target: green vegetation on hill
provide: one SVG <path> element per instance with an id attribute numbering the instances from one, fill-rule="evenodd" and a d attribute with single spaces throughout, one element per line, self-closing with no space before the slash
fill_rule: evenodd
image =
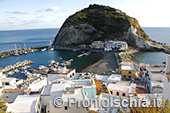
<path id="1" fill-rule="evenodd" d="M 137 20 L 136 19 L 129 16 L 125 13 L 117 9 L 109 7 L 109 6 L 98 5 L 94 4 L 95 5 L 90 5 L 89 7 L 82 10 L 72 15 L 66 20 L 64 25 L 61 27 L 68 27 L 80 24 L 89 24 L 91 25 L 99 31 L 105 32 L 104 33 L 104 37 L 107 37 L 107 39 L 111 39 L 115 37 L 121 37 L 123 36 L 125 31 L 128 32 L 128 28 L 129 30 L 130 26 L 134 26 L 132 27 L 137 30 L 136 33 L 138 34 L 139 38 L 141 38 L 145 41 L 149 39 L 148 35 L 146 34 L 140 26 Z"/>

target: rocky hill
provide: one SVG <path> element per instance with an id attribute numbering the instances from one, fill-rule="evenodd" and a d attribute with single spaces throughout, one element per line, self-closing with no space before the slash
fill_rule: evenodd
<path id="1" fill-rule="evenodd" d="M 118 9 L 112 8 L 108 6 L 97 5 L 95 4 L 93 5 L 89 5 L 89 7 L 82 10 L 72 15 L 68 18 L 66 20 L 55 38 L 53 45 L 56 46 L 65 46 L 74 45 L 85 44 L 89 44 L 94 41 L 99 40 L 104 41 L 109 40 L 113 40 L 126 41 L 130 46 L 145 50 L 152 50 L 153 48 L 149 42 L 150 41 L 149 37 L 144 31 L 141 27 L 136 19 L 127 15 L 125 13 Z"/>

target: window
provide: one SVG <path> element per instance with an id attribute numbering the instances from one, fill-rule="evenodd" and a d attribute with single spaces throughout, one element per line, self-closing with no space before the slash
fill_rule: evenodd
<path id="1" fill-rule="evenodd" d="M 131 76 L 128 77 L 131 78 Z"/>
<path id="2" fill-rule="evenodd" d="M 119 92 L 117 92 L 117 96 L 119 96 Z"/>
<path id="3" fill-rule="evenodd" d="M 113 91 L 110 91 L 111 94 L 113 94 Z"/>
<path id="4" fill-rule="evenodd" d="M 5 82 L 5 85 L 10 85 L 9 82 Z"/>
<path id="5" fill-rule="evenodd" d="M 126 75 L 124 75 L 124 78 L 126 78 Z"/>
<path id="6" fill-rule="evenodd" d="M 63 108 L 66 110 L 68 110 L 68 107 L 66 106 Z"/>
<path id="7" fill-rule="evenodd" d="M 85 95 L 88 96 L 88 94 L 89 93 L 85 92 Z"/>
<path id="8" fill-rule="evenodd" d="M 125 96 L 125 93 L 123 93 L 122 96 Z"/>
<path id="9" fill-rule="evenodd" d="M 131 71 L 129 71 L 129 74 L 131 74 Z"/>

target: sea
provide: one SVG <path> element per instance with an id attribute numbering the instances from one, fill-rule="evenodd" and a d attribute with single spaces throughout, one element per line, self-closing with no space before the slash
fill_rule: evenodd
<path id="1" fill-rule="evenodd" d="M 91 64 L 97 61 L 102 57 L 99 53 L 94 53 L 88 56 L 84 56 L 79 58 L 77 56 L 82 53 L 78 52 L 70 51 L 51 51 L 53 52 L 48 51 L 41 52 L 30 53 L 26 55 L 21 55 L 17 57 L 13 56 L 0 59 L 0 68 L 2 68 L 6 66 L 11 64 L 15 64 L 17 62 L 25 60 L 30 60 L 34 62 L 31 66 L 31 68 L 37 69 L 39 65 L 46 65 L 48 64 L 50 60 L 54 60 L 58 62 L 63 62 L 58 58 L 61 57 L 65 60 L 73 59 L 70 66 L 67 67 L 70 68 L 75 68 L 79 71 L 90 64 Z M 17 49 L 20 49 L 24 48 L 24 44 L 25 44 L 27 48 L 33 47 L 48 46 L 50 43 L 50 41 L 53 42 L 55 37 L 57 34 L 59 30 L 58 28 L 53 28 L 51 29 L 40 29 L 20 30 L 16 30 L 0 31 L 0 52 L 15 50 L 14 44 L 15 44 L 17 45 Z M 134 55 L 133 60 L 134 60 L 139 63 L 148 63 L 152 65 L 155 64 L 160 64 L 165 61 L 166 61 L 166 56 L 168 55 L 162 52 L 139 52 L 135 54 Z M 165 43 L 170 46 L 170 28 L 156 27 L 143 27 L 144 31 L 148 34 L 151 39 L 156 41 L 159 42 Z M 26 79 L 27 78 L 20 73 L 15 73 L 15 74 L 10 77 L 14 77 L 22 79 Z"/>
<path id="2" fill-rule="evenodd" d="M 166 62 L 167 56 L 169 54 L 167 54 L 163 52 L 139 52 L 135 54 L 134 55 L 133 60 L 137 62 L 138 63 L 147 63 L 151 65 L 158 65 L 164 63 L 162 62 Z M 150 39 L 155 40 L 157 42 L 165 43 L 165 44 L 170 46 L 170 27 L 143 27 L 143 29 L 146 33 L 147 34 L 148 34 Z"/>

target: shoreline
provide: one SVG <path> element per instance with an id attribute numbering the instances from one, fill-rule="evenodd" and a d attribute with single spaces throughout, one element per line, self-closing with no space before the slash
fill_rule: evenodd
<path id="1" fill-rule="evenodd" d="M 114 52 L 103 52 L 105 51 L 101 52 L 101 53 L 103 57 L 101 59 L 94 63 L 88 66 L 81 71 L 84 72 L 89 72 L 103 74 L 110 74 L 115 73 L 115 72 L 119 67 L 117 63 L 116 58 Z"/>
<path id="2" fill-rule="evenodd" d="M 39 47 L 34 47 L 23 49 L 25 48 L 21 49 L 8 51 L 0 52 L 0 58 L 3 58 L 12 56 L 16 55 L 15 54 L 17 50 L 20 55 L 24 54 L 24 52 L 31 53 L 32 51 L 35 52 L 41 51 L 41 49 L 45 49 L 43 48 L 49 49 L 49 46 L 43 46 Z M 53 49 L 57 50 L 68 51 L 75 51 L 73 50 L 78 51 L 84 51 L 97 52 L 101 52 L 101 50 L 94 49 L 90 48 L 86 48 L 74 47 L 67 47 L 57 46 Z M 163 52 L 167 54 L 170 54 L 170 51 L 156 50 L 158 51 L 152 50 L 152 52 Z M 151 52 L 151 50 L 146 50 L 148 51 L 144 50 L 139 50 L 142 51 L 147 52 Z"/>
<path id="3" fill-rule="evenodd" d="M 100 61 L 104 58 L 103 54 L 101 52 L 97 52 L 100 54 L 100 58 L 96 61 L 86 66 L 81 69 L 77 70 L 79 72 L 83 72 L 83 70 L 94 64 L 98 63 Z"/>

